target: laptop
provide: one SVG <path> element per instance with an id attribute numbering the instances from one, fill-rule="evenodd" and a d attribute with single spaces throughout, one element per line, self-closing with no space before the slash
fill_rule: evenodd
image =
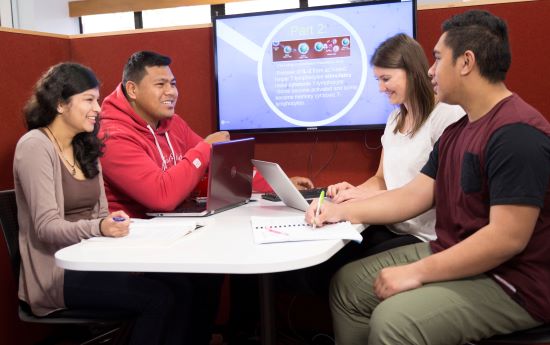
<path id="1" fill-rule="evenodd" d="M 252 187 L 253 169 L 251 161 L 254 155 L 254 147 L 255 141 L 253 137 L 243 139 L 214 143 L 211 149 L 211 156 L 208 177 L 208 185 L 207 196 L 205 200 L 193 199 L 187 199 L 174 210 L 169 212 L 160 212 L 154 211 L 146 213 L 148 216 L 163 217 L 200 217 L 207 216 L 245 204 L 249 202 L 252 194 Z"/>
<path id="2" fill-rule="evenodd" d="M 252 163 L 265 179 L 286 206 L 305 211 L 308 209 L 309 205 L 308 201 L 304 197 L 277 163 L 252 159 Z"/>

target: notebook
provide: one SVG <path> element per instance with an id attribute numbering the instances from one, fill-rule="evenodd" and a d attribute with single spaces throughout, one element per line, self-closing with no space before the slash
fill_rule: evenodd
<path id="1" fill-rule="evenodd" d="M 197 217 L 206 216 L 221 212 L 247 203 L 250 199 L 252 192 L 252 185 L 253 171 L 251 160 L 254 154 L 254 138 L 247 138 L 243 139 L 221 142 L 212 144 L 211 153 L 211 157 L 208 176 L 208 187 L 207 196 L 205 201 L 199 201 L 191 199 L 187 199 L 174 210 L 170 212 L 165 212 L 151 211 L 146 214 L 150 216 L 163 217 Z"/>
<path id="2" fill-rule="evenodd" d="M 105 236 L 93 237 L 85 241 L 88 243 L 99 243 L 102 247 L 106 246 L 119 247 L 140 247 L 153 248 L 161 246 L 167 246 L 171 245 L 182 238 L 190 234 L 200 227 L 197 222 L 182 218 L 162 218 L 144 219 L 132 218 L 131 221 L 128 235 L 123 237 L 103 237 Z"/>
<path id="3" fill-rule="evenodd" d="M 276 163 L 252 159 L 252 162 L 256 168 L 262 175 L 274 191 L 280 198 L 286 206 L 287 206 L 304 211 L 308 210 L 309 204 L 307 201 L 294 185 L 288 176 L 284 172 L 280 166 Z"/>
<path id="4" fill-rule="evenodd" d="M 360 243 L 362 239 L 360 232 L 353 227 L 349 221 L 330 224 L 325 224 L 324 226 L 315 228 L 305 222 L 304 216 L 276 217 L 261 217 L 251 216 L 251 222 L 255 243 L 258 244 L 283 242 L 338 239 L 352 240 Z"/>

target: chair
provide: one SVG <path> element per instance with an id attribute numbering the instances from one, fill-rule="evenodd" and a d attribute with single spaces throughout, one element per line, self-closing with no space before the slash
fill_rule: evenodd
<path id="1" fill-rule="evenodd" d="M 101 334 L 97 334 L 92 338 L 81 344 L 90 344 L 103 343 L 120 337 L 120 329 L 122 324 L 126 321 L 130 321 L 132 317 L 131 313 L 111 310 L 92 310 L 70 309 L 58 311 L 43 317 L 35 316 L 32 312 L 30 306 L 20 299 L 18 312 L 20 320 L 31 323 L 52 324 L 66 324 L 92 326 L 99 329 L 103 329 Z M 17 217 L 17 207 L 15 195 L 15 190 L 8 190 L 0 191 L 0 224 L 2 228 L 10 259 L 12 271 L 16 284 L 19 282 L 20 258 L 18 237 L 19 229 Z"/>
<path id="2" fill-rule="evenodd" d="M 529 329 L 512 333 L 511 334 L 494 336 L 475 343 L 477 345 L 516 345 L 514 344 L 523 345 L 550 345 L 550 324 L 546 324 Z"/>

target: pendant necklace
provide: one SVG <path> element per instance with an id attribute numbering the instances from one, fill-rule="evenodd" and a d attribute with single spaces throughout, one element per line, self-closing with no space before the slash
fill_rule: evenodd
<path id="1" fill-rule="evenodd" d="M 66 163 L 70 166 L 71 169 L 71 173 L 74 177 L 76 174 L 76 170 L 75 165 L 76 167 L 76 161 L 74 158 L 74 150 L 73 153 L 73 163 L 71 164 L 65 156 L 63 149 L 60 144 L 59 142 L 53 133 L 49 128 L 47 125 L 46 127 L 45 127 L 54 139 L 60 151 L 62 157 Z"/>

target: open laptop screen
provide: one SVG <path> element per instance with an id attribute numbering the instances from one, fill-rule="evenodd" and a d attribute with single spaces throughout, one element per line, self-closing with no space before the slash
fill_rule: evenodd
<path id="1" fill-rule="evenodd" d="M 254 156 L 254 138 L 246 138 L 242 139 L 222 142 L 212 144 L 207 197 L 202 209 L 195 204 L 190 200 L 186 200 L 174 210 L 170 212 L 150 212 L 146 215 L 153 216 L 166 216 L 170 217 L 179 216 L 204 216 L 220 212 L 227 209 L 241 205 L 249 201 L 252 193 L 252 172 L 253 170 L 251 160 Z"/>

